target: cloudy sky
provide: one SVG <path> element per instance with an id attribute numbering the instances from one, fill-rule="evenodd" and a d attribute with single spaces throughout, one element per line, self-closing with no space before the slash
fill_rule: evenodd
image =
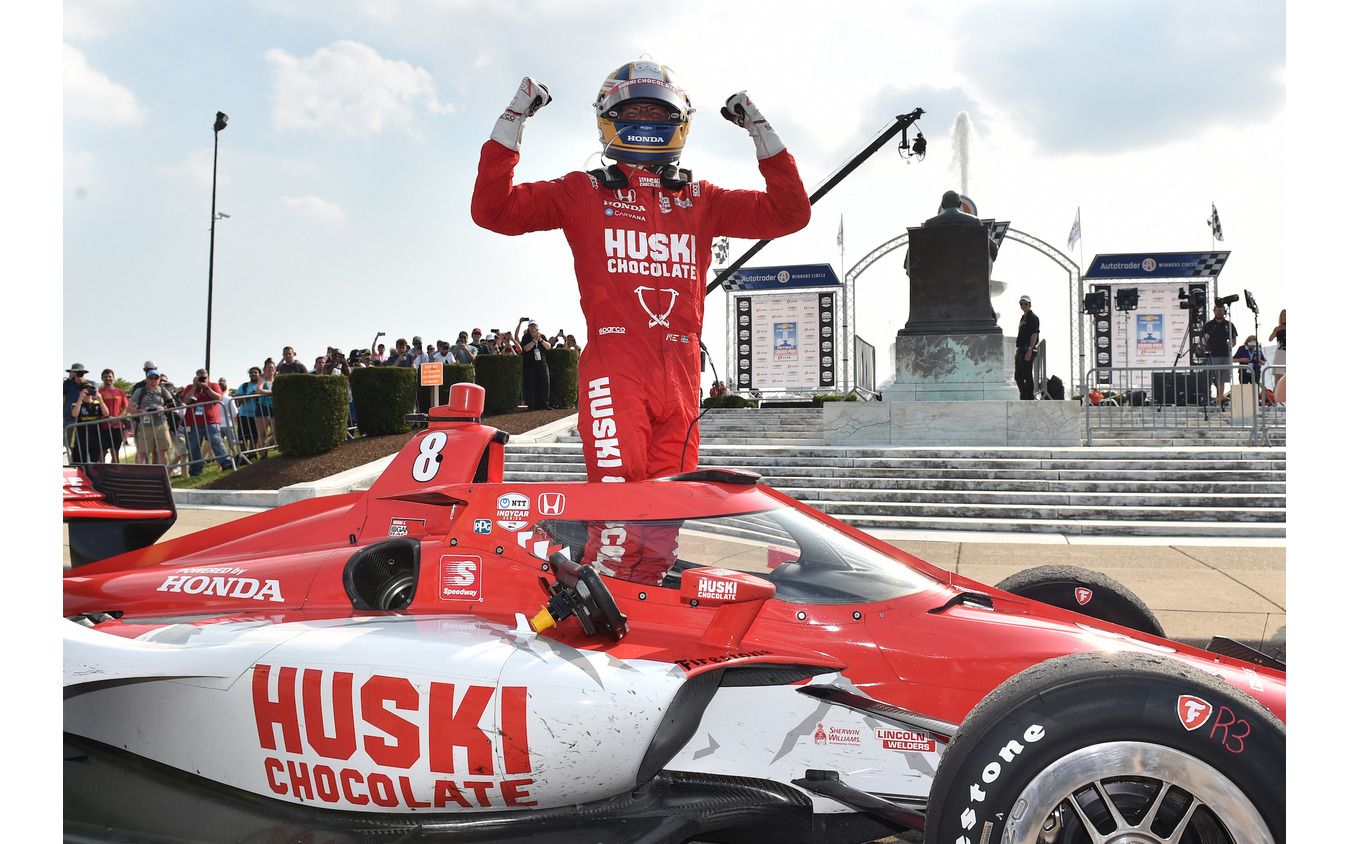
<path id="1" fill-rule="evenodd" d="M 695 2 L 629 6 L 614 20 L 602 2 L 454 2 L 66 0 L 63 21 L 62 206 L 64 323 L 61 359 L 134 375 L 149 357 L 181 384 L 205 357 L 214 114 L 230 115 L 219 145 L 216 233 L 211 355 L 214 373 L 240 381 L 249 367 L 291 343 L 307 363 L 330 346 L 365 347 L 376 334 L 453 338 L 459 329 L 513 328 L 522 315 L 583 336 L 570 255 L 558 231 L 508 238 L 476 228 L 467 213 L 479 147 L 525 73 L 549 84 L 555 101 L 527 124 L 519 180 L 545 179 L 600 165 L 592 100 L 611 69 L 646 52 L 679 72 L 697 108 L 683 165 L 723 187 L 760 187 L 751 141 L 716 112 L 728 94 L 746 89 L 778 127 L 811 190 L 904 112 L 925 109 L 918 126 L 930 143 L 927 159 L 904 161 L 891 143 L 816 204 L 810 227 L 761 251 L 751 266 L 823 262 L 844 269 L 933 213 L 944 189 L 965 189 L 981 212 L 1062 250 L 1080 207 L 1083 237 L 1074 260 L 1109 252 L 1209 250 L 1211 202 L 1219 208 L 1230 262 L 1219 282 L 1223 293 L 1252 289 L 1268 326 L 1285 303 L 1284 158 L 1263 153 L 1283 143 L 1287 127 L 1284 5 L 1268 2 L 1005 3 Z M 1009 245 L 994 268 L 1009 292 L 995 301 L 1007 333 L 1015 333 L 1017 294 L 1032 294 L 1050 348 L 1049 367 L 1069 380 L 1076 365 L 1068 328 L 1075 299 L 1063 270 L 1026 246 Z M 898 253 L 874 264 L 856 284 L 857 333 L 878 349 L 878 375 L 889 375 L 888 346 L 908 318 L 908 292 Z M 723 367 L 725 295 L 710 295 L 705 337 Z M 91 309 L 119 330 L 90 332 L 71 320 Z M 972 128 L 964 155 L 953 150 L 952 129 L 963 112 Z M 1252 331 L 1252 315 L 1238 308 L 1239 330 Z M 846 235 L 843 259 L 835 242 L 842 218 Z M 732 242 L 733 258 L 752 243 Z"/>

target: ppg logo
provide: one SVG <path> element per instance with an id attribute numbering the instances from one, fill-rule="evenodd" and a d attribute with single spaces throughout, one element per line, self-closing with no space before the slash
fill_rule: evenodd
<path id="1" fill-rule="evenodd" d="M 491 532 L 491 519 L 474 519 L 473 530 L 475 534 L 487 534 Z"/>
<path id="2" fill-rule="evenodd" d="M 562 514 L 565 504 L 565 496 L 560 493 L 541 493 L 538 500 L 538 507 L 540 515 L 545 516 L 558 516 Z"/>

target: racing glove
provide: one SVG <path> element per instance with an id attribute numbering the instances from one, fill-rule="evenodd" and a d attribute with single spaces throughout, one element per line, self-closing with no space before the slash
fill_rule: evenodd
<path id="1" fill-rule="evenodd" d="M 551 97 L 546 86 L 530 77 L 526 76 L 508 106 L 496 122 L 490 136 L 494 140 L 511 149 L 519 151 L 524 121 L 550 102 Z"/>
<path id="2" fill-rule="evenodd" d="M 785 145 L 771 125 L 742 90 L 728 98 L 725 105 L 720 112 L 726 119 L 747 130 L 754 142 L 758 159 L 765 159 L 777 154 L 785 149 Z"/>

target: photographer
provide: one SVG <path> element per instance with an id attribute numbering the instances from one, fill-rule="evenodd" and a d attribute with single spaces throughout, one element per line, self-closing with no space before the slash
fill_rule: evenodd
<path id="1" fill-rule="evenodd" d="M 552 344 L 543 336 L 537 323 L 526 317 L 522 317 L 517 327 L 518 334 L 521 325 L 527 325 L 526 331 L 521 340 L 523 399 L 529 410 L 546 410 L 549 406 L 550 378 L 547 361 L 543 352 L 552 348 Z"/>
<path id="2" fill-rule="evenodd" d="M 476 358 L 478 352 L 477 348 L 469 343 L 469 335 L 462 330 L 458 335 L 456 343 L 452 350 L 453 362 L 460 364 L 472 364 Z"/>
<path id="3" fill-rule="evenodd" d="M 179 397 L 181 402 L 187 406 L 186 425 L 189 456 L 188 473 L 190 477 L 202 475 L 204 464 L 202 442 L 204 438 L 209 442 L 211 450 L 223 472 L 235 469 L 233 460 L 226 448 L 220 431 L 222 390 L 219 385 L 211 381 L 206 369 L 198 369 L 193 382 L 182 390 Z"/>
<path id="4" fill-rule="evenodd" d="M 69 408 L 69 417 L 77 423 L 85 423 L 76 425 L 71 432 L 70 443 L 70 463 L 101 462 L 102 454 L 104 450 L 102 425 L 93 424 L 107 417 L 108 411 L 101 399 L 96 385 L 87 381 L 81 388 L 76 399 Z"/>
<path id="5" fill-rule="evenodd" d="M 1205 323 L 1200 332 L 1200 340 L 1210 366 L 1224 368 L 1210 370 L 1209 375 L 1210 384 L 1216 390 L 1215 403 L 1221 404 L 1226 386 L 1231 379 L 1231 371 L 1233 363 L 1233 347 L 1237 340 L 1237 331 L 1233 324 L 1226 320 L 1226 308 L 1224 304 L 1215 304 L 1213 319 Z"/>

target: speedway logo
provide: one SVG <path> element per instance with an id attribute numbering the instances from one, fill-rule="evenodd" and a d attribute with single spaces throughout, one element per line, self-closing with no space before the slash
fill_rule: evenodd
<path id="1" fill-rule="evenodd" d="M 651 233 L 632 230 L 606 228 L 604 234 L 604 241 L 608 272 L 636 274 L 647 276 L 692 279 L 697 278 L 696 251 L 696 238 L 693 234 L 663 233 Z"/>
<path id="2" fill-rule="evenodd" d="M 195 575 L 170 575 L 155 591 L 181 593 L 197 595 L 248 599 L 262 601 L 284 602 L 279 581 L 270 579 L 263 581 L 253 578 Z"/>
<path id="3" fill-rule="evenodd" d="M 896 728 L 877 728 L 876 737 L 884 749 L 907 751 L 934 752 L 936 748 L 936 743 L 934 739 L 928 737 L 925 733 Z"/>
<path id="4" fill-rule="evenodd" d="M 265 752 L 262 773 L 271 792 L 293 802 L 320 802 L 343 808 L 376 807 L 387 809 L 467 809 L 524 807 L 537 805 L 530 797 L 531 773 L 526 687 L 414 683 L 404 677 L 375 674 L 362 679 L 352 672 L 259 664 L 253 669 L 251 695 L 260 749 Z"/>
<path id="5" fill-rule="evenodd" d="M 480 574 L 482 567 L 481 558 L 476 556 L 466 556 L 444 555 L 440 559 L 439 597 L 443 600 L 455 600 L 482 601 Z"/>
<path id="6" fill-rule="evenodd" d="M 496 519 L 499 526 L 507 530 L 518 530 L 527 524 L 530 516 L 530 500 L 526 496 L 516 493 L 507 493 L 498 497 Z"/>

